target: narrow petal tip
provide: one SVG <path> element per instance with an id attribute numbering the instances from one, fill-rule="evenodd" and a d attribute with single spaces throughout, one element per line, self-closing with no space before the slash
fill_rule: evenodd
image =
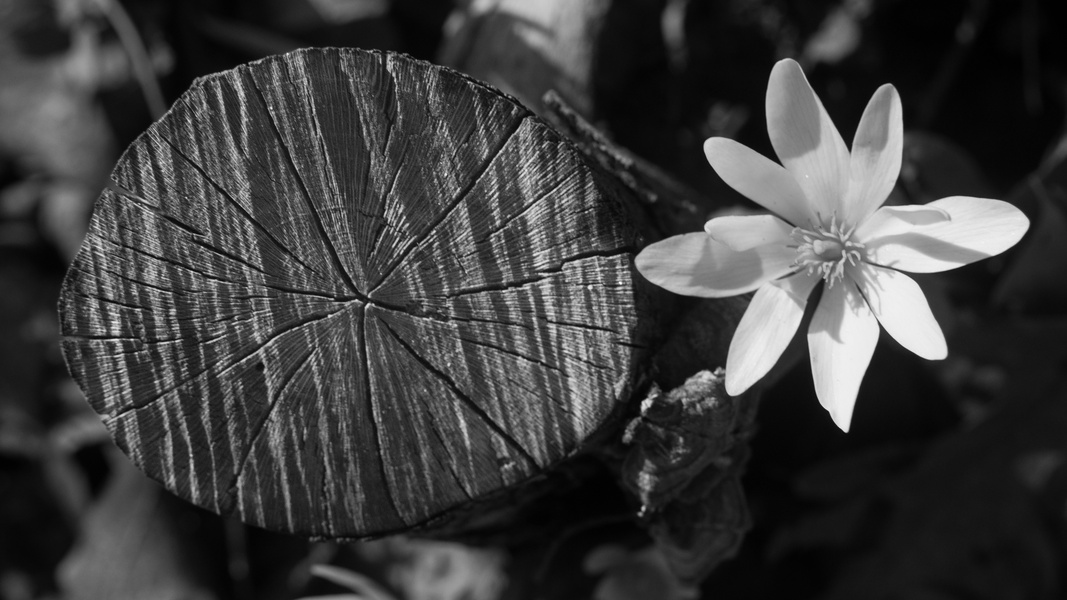
<path id="1" fill-rule="evenodd" d="M 704 144 L 704 152 L 711 167 L 726 184 L 742 195 L 793 224 L 804 224 L 809 220 L 811 209 L 810 204 L 794 177 L 787 169 L 744 145 L 728 138 L 714 137 L 706 140 Z"/>
<path id="2" fill-rule="evenodd" d="M 792 75 L 795 76 L 797 75 L 804 76 L 802 68 L 798 62 L 791 58 L 785 58 L 778 61 L 772 68 L 770 77 L 772 80 Z"/>
<path id="3" fill-rule="evenodd" d="M 904 348 L 927 360 L 939 360 L 947 357 L 947 345 L 944 335 L 931 310 L 921 288 L 913 279 L 898 271 L 864 263 L 854 271 L 855 278 L 870 309 L 887 332 Z"/>
<path id="4" fill-rule="evenodd" d="M 759 288 L 742 317 L 731 340 L 726 363 L 727 381 L 727 391 L 733 395 L 744 391 L 767 375 L 777 362 L 797 332 L 813 289 L 821 279 L 801 271 L 788 277 L 768 282 Z"/>
<path id="5" fill-rule="evenodd" d="M 850 425 L 852 414 L 851 410 L 847 411 L 838 409 L 839 410 L 829 410 L 830 414 L 833 421 L 843 433 L 848 433 L 850 429 Z"/>
<path id="6" fill-rule="evenodd" d="M 850 181 L 848 196 L 845 204 L 843 217 L 853 222 L 861 222 L 885 202 L 898 180 L 902 160 L 903 138 L 902 104 L 896 89 L 890 84 L 883 84 L 872 96 L 860 120 L 852 145 L 850 159 Z"/>
<path id="7" fill-rule="evenodd" d="M 746 392 L 754 382 L 747 383 L 739 381 L 738 375 L 727 369 L 725 379 L 725 388 L 727 393 L 731 396 L 738 396 Z"/>
<path id="8" fill-rule="evenodd" d="M 808 334 L 812 372 L 816 393 L 821 405 L 829 411 L 834 421 L 842 430 L 847 431 L 862 381 L 874 352 L 880 331 L 877 319 L 868 306 L 858 288 L 852 285 L 839 285 L 826 288 L 812 319 Z"/>
<path id="9" fill-rule="evenodd" d="M 768 133 L 772 147 L 785 168 L 792 174 L 814 211 L 827 215 L 837 213 L 844 215 L 843 207 L 844 197 L 849 185 L 849 151 L 820 100 L 810 85 L 799 64 L 787 59 L 778 62 L 773 68 L 769 79 L 765 104 Z"/>

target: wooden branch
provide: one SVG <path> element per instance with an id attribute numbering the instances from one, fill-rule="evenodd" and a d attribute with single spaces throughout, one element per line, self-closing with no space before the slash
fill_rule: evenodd
<path id="1" fill-rule="evenodd" d="M 692 376 L 682 385 L 667 392 L 654 388 L 641 405 L 641 413 L 628 424 L 624 440 L 631 447 L 621 468 L 620 480 L 640 502 L 640 516 L 674 572 L 684 583 L 699 584 L 719 563 L 735 555 L 751 522 L 740 481 L 749 452 L 747 442 L 752 435 L 757 403 L 753 393 L 735 398 L 725 393 L 723 370 L 702 371 Z"/>
<path id="2" fill-rule="evenodd" d="M 614 144 L 580 115 L 556 91 L 549 91 L 543 98 L 547 119 L 559 130 L 568 135 L 589 158 L 614 175 L 636 194 L 647 218 L 662 237 L 701 230 L 715 204 L 698 192 L 681 183 L 654 165 Z"/>

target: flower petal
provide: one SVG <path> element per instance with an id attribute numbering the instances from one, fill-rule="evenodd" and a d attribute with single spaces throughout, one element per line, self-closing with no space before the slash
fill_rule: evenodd
<path id="1" fill-rule="evenodd" d="M 772 244 L 755 248 L 742 252 L 736 252 L 716 242 L 707 233 L 699 232 L 674 236 L 647 246 L 635 259 L 637 270 L 651 282 L 677 294 L 702 297 L 726 297 L 750 292 L 766 282 L 790 273 L 794 268 L 795 251 L 777 244 Z"/>
<path id="2" fill-rule="evenodd" d="M 903 127 L 901 102 L 898 93 L 892 85 L 886 84 L 877 89 L 863 113 L 851 147 L 850 164 L 850 180 L 847 197 L 842 213 L 839 217 L 847 223 L 859 223 L 868 217 L 886 200 L 896 183 L 900 172 L 903 147 Z"/>
<path id="3" fill-rule="evenodd" d="M 957 196 L 931 202 L 927 207 L 943 210 L 951 216 L 951 220 L 924 225 L 916 225 L 903 232 L 886 234 L 882 231 L 865 241 L 868 262 L 900 270 L 914 272 L 939 272 L 959 267 L 1003 252 L 1018 242 L 1029 228 L 1029 221 L 1023 213 L 1009 203 L 991 199 Z"/>
<path id="4" fill-rule="evenodd" d="M 793 227 L 776 216 L 772 215 L 748 215 L 744 216 L 729 216 L 719 217 L 709 220 L 705 225 L 705 232 L 718 242 L 736 251 L 745 251 L 756 247 L 774 243 L 778 243 L 784 246 L 790 243 L 790 237 Z"/>
<path id="5" fill-rule="evenodd" d="M 770 281 L 758 289 L 742 318 L 732 338 L 728 353 L 725 382 L 727 393 L 738 396 L 767 374 L 778 360 L 795 334 L 803 316 L 810 294 L 821 278 L 801 272 L 782 279 Z"/>
<path id="6" fill-rule="evenodd" d="M 903 206 L 883 206 L 875 211 L 871 216 L 863 221 L 855 231 L 854 240 L 864 243 L 876 238 L 908 232 L 918 226 L 930 225 L 943 222 L 951 221 L 951 216 L 947 211 L 928 205 L 907 205 Z"/>
<path id="7" fill-rule="evenodd" d="M 806 226 L 814 212 L 803 192 L 791 173 L 782 166 L 739 143 L 727 138 L 716 137 L 707 139 L 703 145 L 708 162 L 719 176 L 733 189 L 794 225 Z"/>
<path id="8" fill-rule="evenodd" d="M 772 70 L 767 92 L 766 109 L 769 136 L 776 153 L 784 166 L 794 177 L 811 205 L 828 222 L 833 214 L 841 212 L 849 181 L 850 158 L 849 153 L 840 135 L 820 101 L 810 86 L 800 66 L 794 60 L 786 59 L 778 62 Z M 808 224 L 795 223 L 801 227 Z"/>
<path id="9" fill-rule="evenodd" d="M 844 432 L 848 431 L 859 387 L 874 351 L 880 331 L 877 320 L 854 284 L 846 280 L 826 287 L 814 314 L 808 333 L 808 342 L 815 389 L 820 402 L 830 413 L 833 420 Z"/>
<path id="10" fill-rule="evenodd" d="M 859 265 L 857 282 L 870 308 L 886 331 L 906 349 L 927 360 L 939 360 L 947 357 L 947 345 L 941 329 L 931 311 L 922 290 L 914 280 L 901 272 L 863 263 Z"/>

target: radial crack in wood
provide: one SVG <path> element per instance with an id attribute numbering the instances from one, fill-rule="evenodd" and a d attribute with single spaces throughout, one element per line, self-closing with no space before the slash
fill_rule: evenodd
<path id="1" fill-rule="evenodd" d="M 453 71 L 388 53 L 316 48 L 267 59 L 199 80 L 166 115 L 130 146 L 113 172 L 114 186 L 100 196 L 86 240 L 68 274 L 61 297 L 62 350 L 74 376 L 120 446 L 140 467 L 180 496 L 207 508 L 269 528 L 320 536 L 363 537 L 422 527 L 443 527 L 453 515 L 472 515 L 471 503 L 491 503 L 580 449 L 619 414 L 639 376 L 647 345 L 646 292 L 632 268 L 632 252 L 643 244 L 626 189 L 513 99 Z"/>

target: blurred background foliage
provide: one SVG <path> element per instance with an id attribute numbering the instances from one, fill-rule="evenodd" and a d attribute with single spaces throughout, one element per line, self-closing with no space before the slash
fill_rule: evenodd
<path id="1" fill-rule="evenodd" d="M 803 360 L 765 390 L 744 487 L 754 524 L 737 557 L 721 566 L 702 587 L 706 598 L 1050 599 L 1067 597 L 1067 50 L 1067 5 L 1060 0 L 204 0 L 0 0 L 0 599 L 282 599 L 342 592 L 344 588 L 310 575 L 310 564 L 331 563 L 370 577 L 396 598 L 673 598 L 688 592 L 672 585 L 661 558 L 609 526 L 574 533 L 549 556 L 530 559 L 519 548 L 481 548 L 400 538 L 359 544 L 311 542 L 249 528 L 182 504 L 129 467 L 65 373 L 57 345 L 55 299 L 66 264 L 78 247 L 94 200 L 120 152 L 199 76 L 303 46 L 350 46 L 398 51 L 463 70 L 505 90 L 540 112 L 542 94 L 552 89 L 621 146 L 686 184 L 706 214 L 752 208 L 714 176 L 700 146 L 709 135 L 731 136 L 769 156 L 762 101 L 770 68 L 779 57 L 798 58 L 847 141 L 873 89 L 889 81 L 902 93 L 907 140 L 900 182 L 889 202 L 920 203 L 955 194 L 1007 199 L 1029 214 L 1032 230 L 1016 249 L 997 259 L 920 281 L 950 341 L 950 358 L 927 364 L 883 337 L 860 395 L 852 433 L 841 434 L 817 405 Z"/>

